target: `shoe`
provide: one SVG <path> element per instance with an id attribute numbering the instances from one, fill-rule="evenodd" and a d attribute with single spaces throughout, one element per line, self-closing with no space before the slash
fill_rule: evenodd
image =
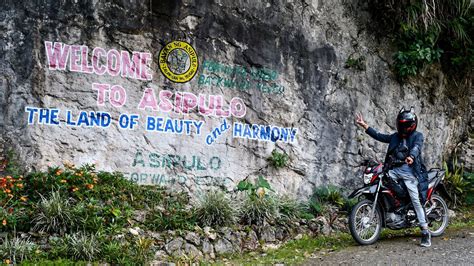
<path id="1" fill-rule="evenodd" d="M 431 245 L 431 235 L 429 231 L 427 230 L 423 230 L 422 232 L 422 236 L 420 245 L 423 247 L 430 247 Z"/>

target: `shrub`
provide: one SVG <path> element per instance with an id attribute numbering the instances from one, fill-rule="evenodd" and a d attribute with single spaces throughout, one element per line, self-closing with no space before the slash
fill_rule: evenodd
<path id="1" fill-rule="evenodd" d="M 441 64 L 446 72 L 456 78 L 469 79 L 472 73 L 474 62 L 474 43 L 471 38 L 474 32 L 474 8 L 472 8 L 472 1 L 464 0 L 437 1 L 433 2 L 420 0 L 404 1 L 393 1 L 389 4 L 380 0 L 371 0 L 369 5 L 374 17 L 379 19 L 378 28 L 385 28 L 386 33 L 400 32 L 392 37 L 397 43 L 399 51 L 395 55 L 395 71 L 402 77 L 417 75 L 424 65 L 433 63 L 441 56 Z"/>
<path id="2" fill-rule="evenodd" d="M 25 207 L 27 206 L 29 201 L 24 189 L 24 183 L 23 176 L 11 176 L 7 175 L 7 176 L 0 177 L 0 231 L 5 231 L 18 229 L 27 231 L 29 229 L 28 216 L 28 212 Z"/>
<path id="3" fill-rule="evenodd" d="M 445 177 L 444 182 L 449 193 L 453 200 L 454 206 L 468 204 L 472 204 L 474 196 L 474 178 L 467 173 L 465 174 L 462 166 L 458 165 L 456 158 L 452 162 L 452 168 L 449 168 L 447 163 L 444 161 Z"/>
<path id="4" fill-rule="evenodd" d="M 267 195 L 260 197 L 261 196 L 254 197 L 246 193 L 240 216 L 241 221 L 245 224 L 250 225 L 255 225 L 260 226 L 264 225 L 268 223 L 272 224 L 276 221 L 279 216 L 278 209 L 278 204 L 274 197 Z"/>
<path id="5" fill-rule="evenodd" d="M 196 221 L 202 226 L 207 226 L 216 227 L 230 225 L 235 223 L 238 210 L 236 204 L 232 204 L 232 201 L 223 192 L 219 191 L 209 191 L 200 199 L 195 211 Z"/>
<path id="6" fill-rule="evenodd" d="M 322 203 L 330 203 L 335 205 L 339 207 L 341 207 L 344 205 L 345 199 L 342 193 L 341 189 L 334 186 L 328 185 L 330 186 L 325 186 L 317 188 L 314 192 L 312 197 L 313 199 Z"/>
<path id="7" fill-rule="evenodd" d="M 465 201 L 466 205 L 474 205 L 474 173 L 472 173 L 464 172 L 464 178 L 469 184 L 470 188 L 467 192 L 466 194 Z"/>
<path id="8" fill-rule="evenodd" d="M 410 76 L 415 76 L 427 65 L 439 60 L 443 51 L 435 46 L 435 41 L 433 36 L 429 34 L 421 34 L 407 30 L 402 33 L 401 39 L 405 40 L 402 45 L 400 45 L 399 51 L 394 56 L 394 67 L 399 76 L 403 78 Z"/>
<path id="9" fill-rule="evenodd" d="M 146 223 L 149 229 L 161 231 L 161 230 L 192 229 L 195 225 L 195 218 L 194 214 L 189 205 L 189 198 L 186 194 L 181 193 L 170 196 L 168 196 L 163 200 L 162 205 L 157 206 L 149 212 L 147 216 Z"/>
<path id="10" fill-rule="evenodd" d="M 278 150 L 273 150 L 270 157 L 268 159 L 272 165 L 276 168 L 280 168 L 284 167 L 288 165 L 289 157 L 286 153 L 282 153 L 277 151 Z"/>
<path id="11" fill-rule="evenodd" d="M 37 249 L 37 245 L 27 239 L 20 239 L 16 237 L 10 240 L 5 238 L 3 242 L 0 246 L 0 255 L 3 260 L 7 260 L 11 261 L 11 263 L 15 264 L 20 262 L 24 260 L 30 259 L 34 256 Z"/>
<path id="12" fill-rule="evenodd" d="M 350 200 L 343 196 L 342 189 L 334 186 L 330 185 L 326 186 L 319 187 L 314 190 L 313 194 L 310 198 L 308 203 L 309 211 L 315 215 L 319 215 L 325 212 L 327 208 L 327 204 L 335 205 L 337 207 L 341 210 L 342 209 L 348 210 L 355 204 L 355 200 Z"/>
<path id="13" fill-rule="evenodd" d="M 291 197 L 287 196 L 282 196 L 277 199 L 278 206 L 278 210 L 281 217 L 284 221 L 285 222 L 289 220 L 295 220 L 299 218 L 305 218 L 304 209 L 304 207 L 301 202 Z"/>
<path id="14" fill-rule="evenodd" d="M 33 230 L 37 230 L 41 232 L 56 233 L 64 234 L 66 232 L 71 229 L 74 224 L 73 220 L 72 211 L 69 199 L 64 197 L 57 191 L 52 191 L 48 199 L 41 195 L 41 200 L 37 205 L 34 212 L 32 221 L 33 225 Z"/>
<path id="15" fill-rule="evenodd" d="M 67 252 L 70 257 L 76 260 L 83 260 L 92 261 L 97 258 L 100 253 L 100 243 L 95 235 L 88 235 L 84 233 L 80 232 L 65 236 L 65 240 L 67 248 Z"/>

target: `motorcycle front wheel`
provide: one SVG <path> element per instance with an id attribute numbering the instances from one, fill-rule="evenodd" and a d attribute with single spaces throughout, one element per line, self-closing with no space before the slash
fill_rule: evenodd
<path id="1" fill-rule="evenodd" d="M 449 220 L 448 208 L 446 203 L 442 197 L 436 194 L 433 194 L 430 200 L 426 202 L 425 207 L 426 212 L 427 210 L 427 217 L 429 228 L 431 235 L 435 237 L 443 234 L 447 226 L 448 226 Z"/>
<path id="2" fill-rule="evenodd" d="M 382 227 L 382 218 L 379 207 L 376 207 L 372 221 L 370 221 L 370 215 L 372 211 L 373 203 L 372 201 L 366 199 L 359 202 L 353 207 L 349 217 L 349 228 L 352 236 L 356 242 L 362 245 L 369 245 L 375 243 L 378 239 L 380 235 Z"/>

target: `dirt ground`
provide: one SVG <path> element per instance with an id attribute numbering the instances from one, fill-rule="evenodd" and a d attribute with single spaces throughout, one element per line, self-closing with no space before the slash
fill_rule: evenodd
<path id="1" fill-rule="evenodd" d="M 454 230 L 447 230 L 443 236 L 432 238 L 432 246 L 428 248 L 419 247 L 420 234 L 414 234 L 401 237 L 396 237 L 381 239 L 374 245 L 366 246 L 354 246 L 343 250 L 327 253 L 315 253 L 312 258 L 306 261 L 303 265 L 474 265 L 474 227 Z"/>

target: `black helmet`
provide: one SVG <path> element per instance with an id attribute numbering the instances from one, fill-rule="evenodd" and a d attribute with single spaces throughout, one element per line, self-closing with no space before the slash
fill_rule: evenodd
<path id="1" fill-rule="evenodd" d="M 403 106 L 397 117 L 397 130 L 399 135 L 405 138 L 409 136 L 410 134 L 416 130 L 418 120 L 416 115 L 414 111 L 414 107 L 411 107 L 409 111 L 404 109 L 404 107 Z"/>

